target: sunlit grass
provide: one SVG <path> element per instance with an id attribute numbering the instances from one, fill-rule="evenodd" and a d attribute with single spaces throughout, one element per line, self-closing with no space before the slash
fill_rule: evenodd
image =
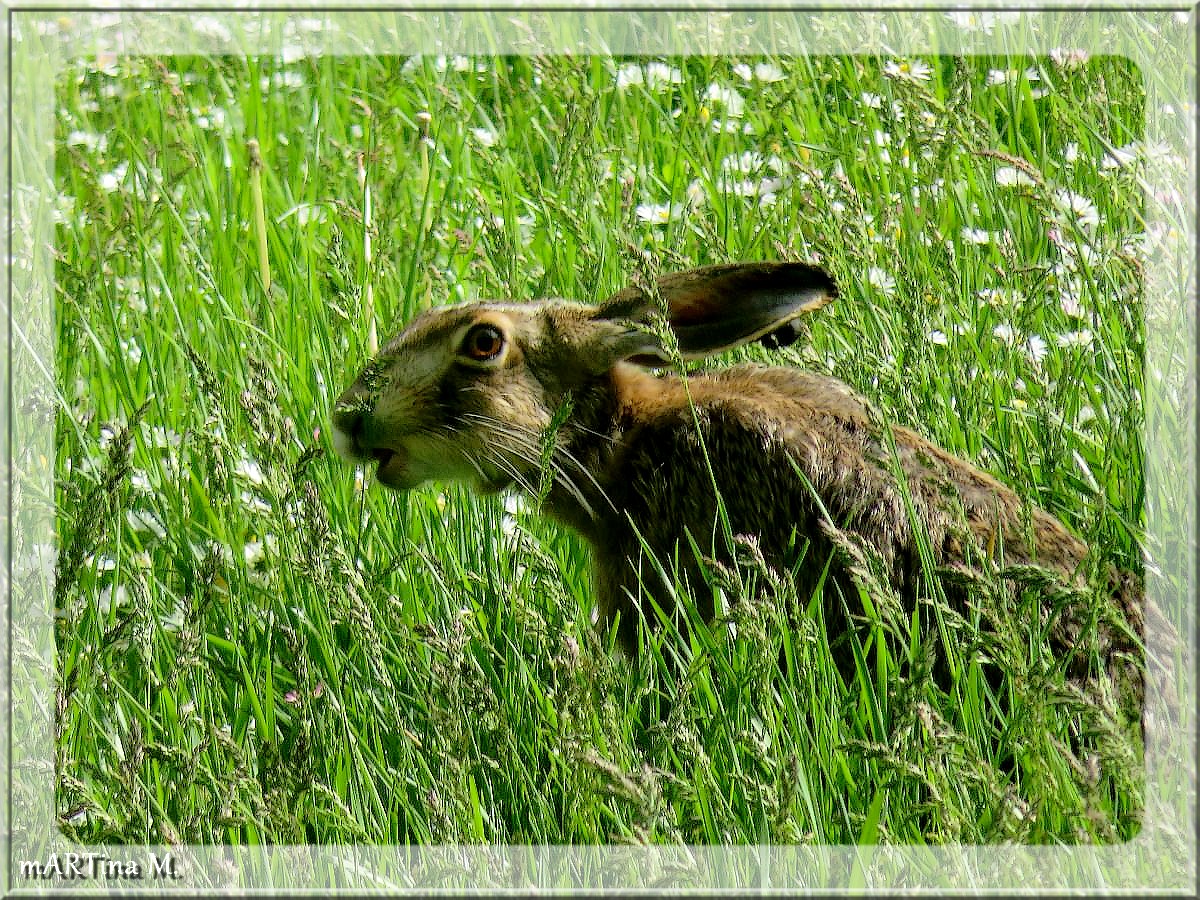
<path id="1" fill-rule="evenodd" d="M 1146 154 L 1139 73 L 1121 59 L 811 57 L 771 59 L 460 58 L 146 59 L 69 70 L 58 86 L 57 447 L 59 658 L 58 795 L 63 827 L 80 839 L 143 842 L 1059 842 L 1124 840 L 1140 827 L 1142 764 L 1130 727 L 1100 702 L 1071 694 L 1028 630 L 952 621 L 961 663 L 948 687 L 931 676 L 931 637 L 879 604 L 847 674 L 838 669 L 816 605 L 753 560 L 713 578 L 727 603 L 715 624 L 690 616 L 685 634 L 652 634 L 634 663 L 595 630 L 582 545 L 520 503 L 479 500 L 456 486 L 387 495 L 331 456 L 326 429 L 332 401 L 366 359 L 371 341 L 425 306 L 476 297 L 604 297 L 649 259 L 661 271 L 726 260 L 792 258 L 821 262 L 840 282 L 841 299 L 811 320 L 809 338 L 773 359 L 838 375 L 869 397 L 886 416 L 979 463 L 1094 543 L 1103 561 L 1137 566 L 1143 503 L 1141 265 L 1156 236 L 1145 232 L 1137 174 Z M 264 291 L 247 146 L 259 142 L 271 287 Z M 983 592 L 1001 625 L 1024 622 L 1028 595 Z M 999 698 L 987 684 L 980 649 L 1012 662 Z"/>

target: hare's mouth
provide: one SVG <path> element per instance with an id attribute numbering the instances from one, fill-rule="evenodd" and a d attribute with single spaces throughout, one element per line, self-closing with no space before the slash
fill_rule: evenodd
<path id="1" fill-rule="evenodd" d="M 378 481 L 386 486 L 402 489 L 412 487 L 408 464 L 407 454 L 400 450 L 380 447 L 370 449 L 370 454 L 378 463 L 376 475 Z"/>

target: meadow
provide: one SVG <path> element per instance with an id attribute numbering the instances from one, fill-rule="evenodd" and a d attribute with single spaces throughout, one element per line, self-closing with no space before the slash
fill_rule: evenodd
<path id="1" fill-rule="evenodd" d="M 640 273 L 736 260 L 793 259 L 821 263 L 840 284 L 840 299 L 809 319 L 796 345 L 728 354 L 835 374 L 871 399 L 886 420 L 907 425 L 991 472 L 1093 544 L 1101 561 L 1139 570 L 1145 546 L 1143 263 L 1163 236 L 1145 227 L 1142 169 L 1161 149 L 1144 141 L 1145 88 L 1128 60 L 1062 50 L 1044 57 L 270 57 L 103 57 L 73 64 L 56 85 L 55 432 L 57 710 L 55 734 L 58 823 L 75 840 L 167 844 L 1086 843 L 1127 841 L 1142 827 L 1144 774 L 1138 731 L 1112 700 L 1067 685 L 1027 607 L 1031 590 L 980 582 L 977 617 L 947 620 L 953 679 L 931 678 L 931 639 L 880 607 L 845 679 L 813 621 L 788 624 L 799 599 L 781 574 L 746 566 L 726 573 L 728 606 L 712 625 L 648 635 L 635 662 L 593 629 L 587 560 L 580 543 L 519 497 L 481 499 L 454 485 L 390 494 L 331 453 L 331 404 L 382 340 L 424 307 L 475 298 L 603 298 Z M 982 675 L 988 660 L 1004 670 L 999 689 Z"/>

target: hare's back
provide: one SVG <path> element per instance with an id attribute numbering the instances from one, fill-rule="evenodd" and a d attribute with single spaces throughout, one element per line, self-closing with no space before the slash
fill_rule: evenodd
<path id="1" fill-rule="evenodd" d="M 1052 516 L 1025 503 L 999 480 L 905 427 L 884 424 L 849 386 L 834 378 L 782 367 L 741 366 L 708 375 L 693 394 L 708 445 L 717 447 L 713 461 L 718 484 L 740 490 L 760 515 L 769 510 L 786 521 L 787 510 L 811 512 L 816 501 L 838 526 L 852 529 L 890 556 L 915 552 L 912 514 L 921 521 L 936 555 L 945 559 L 962 552 L 956 535 L 963 526 L 985 543 L 1000 535 L 1009 562 L 1028 562 L 1038 558 L 1066 571 L 1076 568 L 1087 548 Z"/>
<path id="2" fill-rule="evenodd" d="M 696 380 L 702 385 L 699 400 L 734 400 L 767 413 L 774 418 L 790 419 L 805 416 L 840 419 L 853 424 L 866 424 L 870 418 L 869 408 L 865 399 L 844 382 L 834 377 L 817 374 L 798 369 L 747 364 L 709 373 Z"/>
<path id="3" fill-rule="evenodd" d="M 719 490 L 734 533 L 753 534 L 768 548 L 782 549 L 794 542 L 795 532 L 811 535 L 819 531 L 818 521 L 827 514 L 840 524 L 879 515 L 899 522 L 904 510 L 864 401 L 839 380 L 798 370 L 752 366 L 739 366 L 689 378 L 685 395 L 679 382 L 660 378 L 652 402 L 639 403 L 621 433 L 611 467 L 601 479 L 616 507 L 638 524 L 639 530 L 656 534 L 666 547 L 686 529 L 699 536 L 714 526 L 716 505 L 710 483 Z"/>

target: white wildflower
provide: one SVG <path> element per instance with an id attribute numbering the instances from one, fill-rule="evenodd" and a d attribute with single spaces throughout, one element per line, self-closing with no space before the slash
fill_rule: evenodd
<path id="1" fill-rule="evenodd" d="M 711 123 L 713 130 L 719 133 L 749 134 L 753 134 L 754 129 L 749 122 L 743 123 L 727 120 L 718 120 L 714 119 Z"/>
<path id="2" fill-rule="evenodd" d="M 245 491 L 241 491 L 239 497 L 240 501 L 247 510 L 253 513 L 263 515 L 270 513 L 272 509 L 269 503 L 259 496 L 251 492 Z"/>
<path id="3" fill-rule="evenodd" d="M 649 62 L 646 67 L 644 75 L 644 83 L 649 88 L 655 88 L 682 83 L 683 77 L 680 70 L 661 62 Z"/>
<path id="4" fill-rule="evenodd" d="M 471 60 L 468 56 L 458 55 L 448 59 L 445 55 L 436 55 L 433 63 L 435 71 L 440 73 L 447 71 L 448 68 L 459 73 L 464 73 L 470 71 L 472 67 Z M 415 61 L 419 57 L 413 57 Z"/>
<path id="5" fill-rule="evenodd" d="M 1025 172 L 1018 168 L 1010 166 L 1004 166 L 997 168 L 995 174 L 995 178 L 997 185 L 1002 187 L 1019 186 L 1030 186 L 1035 184 L 1035 180 Z"/>
<path id="6" fill-rule="evenodd" d="M 1100 164 L 1102 170 L 1110 170 L 1118 168 L 1123 168 L 1136 161 L 1139 155 L 1140 145 L 1135 142 L 1114 149 L 1104 155 Z"/>
<path id="7" fill-rule="evenodd" d="M 264 77 L 261 85 L 265 91 L 271 88 L 279 89 L 296 90 L 305 86 L 306 82 L 302 73 L 294 69 L 276 70 L 271 76 L 269 80 Z"/>
<path id="8" fill-rule="evenodd" d="M 244 479 L 257 486 L 263 485 L 266 481 L 266 477 L 260 465 L 257 461 L 248 458 L 244 458 L 239 460 L 235 463 L 234 470 L 235 475 Z"/>
<path id="9" fill-rule="evenodd" d="M 777 82 L 786 79 L 786 74 L 778 65 L 768 62 L 756 64 L 754 70 L 755 79 L 761 82 L 768 83 Z"/>
<path id="10" fill-rule="evenodd" d="M 107 135 L 103 134 L 76 130 L 69 133 L 66 139 L 66 145 L 73 147 L 82 147 L 91 153 L 104 152 L 107 148 Z"/>
<path id="11" fill-rule="evenodd" d="M 1057 192 L 1054 197 L 1055 204 L 1059 211 L 1067 215 L 1068 221 L 1078 226 L 1086 228 L 1093 228 L 1099 225 L 1100 219 L 1096 206 L 1089 200 L 1081 195 L 1065 189 Z"/>
<path id="12" fill-rule="evenodd" d="M 267 547 L 263 541 L 253 538 L 244 545 L 243 552 L 243 557 L 247 568 L 252 569 L 256 568 L 266 557 Z"/>
<path id="13" fill-rule="evenodd" d="M 492 147 L 497 143 L 498 139 L 497 133 L 491 129 L 481 127 L 471 128 L 471 135 L 482 147 Z"/>
<path id="14" fill-rule="evenodd" d="M 98 573 L 103 572 L 114 571 L 117 567 L 117 562 L 112 556 L 102 556 L 98 557 L 93 554 L 85 557 L 84 561 L 86 566 L 93 569 Z"/>
<path id="15" fill-rule="evenodd" d="M 529 513 L 529 505 L 523 496 L 515 493 L 509 493 L 504 496 L 501 523 L 501 530 L 507 535 L 513 535 L 517 530 L 520 518 Z"/>
<path id="16" fill-rule="evenodd" d="M 1090 348 L 1093 341 L 1093 335 L 1089 330 L 1083 329 L 1063 333 L 1059 335 L 1056 340 L 1057 345 L 1061 348 Z"/>
<path id="17" fill-rule="evenodd" d="M 1078 68 L 1087 62 L 1090 55 L 1087 50 L 1075 48 L 1052 48 L 1049 53 L 1052 63 L 1061 68 Z"/>
<path id="18" fill-rule="evenodd" d="M 304 47 L 298 44 L 286 44 L 281 49 L 279 55 L 279 61 L 282 66 L 290 66 L 306 58 L 308 54 Z"/>
<path id="19" fill-rule="evenodd" d="M 1032 334 L 1027 337 L 1025 344 L 1026 354 L 1032 363 L 1039 366 L 1047 354 L 1047 345 L 1043 338 L 1036 334 Z"/>
<path id="20" fill-rule="evenodd" d="M 623 65 L 616 73 L 616 85 L 618 89 L 624 89 L 636 85 L 640 85 L 644 83 L 644 74 L 641 66 L 634 63 Z"/>
<path id="21" fill-rule="evenodd" d="M 182 442 L 182 437 L 176 432 L 170 429 L 159 426 L 150 426 L 149 432 L 151 445 L 157 448 L 164 449 L 171 449 L 179 447 Z"/>
<path id="22" fill-rule="evenodd" d="M 867 269 L 867 281 L 869 285 L 879 291 L 886 296 L 891 296 L 894 292 L 896 285 L 894 278 L 885 270 L 879 267 L 872 266 Z"/>
<path id="23" fill-rule="evenodd" d="M 729 117 L 738 118 L 743 114 L 745 102 L 741 94 L 735 89 L 712 82 L 705 91 L 704 98 L 722 106 Z"/>
<path id="24" fill-rule="evenodd" d="M 725 193 L 741 197 L 755 196 L 758 192 L 756 183 L 749 179 L 744 179 L 738 180 L 725 175 L 720 178 L 718 182 L 718 187 Z"/>
<path id="25" fill-rule="evenodd" d="M 114 607 L 121 607 L 128 604 L 130 597 L 129 591 L 123 584 L 115 587 L 109 585 L 101 591 L 97 599 L 97 611 L 102 615 L 107 616 Z"/>
<path id="26" fill-rule="evenodd" d="M 165 528 L 153 512 L 146 510 L 131 510 L 126 511 L 126 520 L 130 528 L 135 532 L 152 534 L 159 539 L 163 539 L 166 534 Z"/>
<path id="27" fill-rule="evenodd" d="M 170 632 L 177 632 L 181 631 L 186 621 L 187 606 L 183 600 L 177 600 L 173 606 L 171 611 L 159 617 L 158 620 L 163 629 Z"/>
<path id="28" fill-rule="evenodd" d="M 1013 305 L 1016 298 L 1014 294 L 1002 288 L 983 288 L 976 292 L 976 297 L 982 302 L 992 307 L 997 308 Z"/>
<path id="29" fill-rule="evenodd" d="M 226 122 L 226 115 L 224 109 L 220 107 L 193 107 L 190 111 L 198 128 L 205 130 L 222 131 Z"/>
<path id="30" fill-rule="evenodd" d="M 720 165 L 722 172 L 734 172 L 742 174 L 752 174 L 766 168 L 778 174 L 783 171 L 783 162 L 776 154 L 766 157 L 755 151 L 747 151 L 740 154 L 727 156 L 723 158 Z"/>
<path id="31" fill-rule="evenodd" d="M 107 193 L 113 193 L 120 189 L 121 184 L 125 179 L 128 168 L 127 163 L 120 163 L 113 171 L 101 174 L 98 179 L 98 184 L 101 190 Z"/>
<path id="32" fill-rule="evenodd" d="M 762 62 L 757 64 L 752 68 L 746 64 L 738 64 L 733 67 L 734 74 L 744 81 L 749 82 L 754 80 L 764 83 L 779 82 L 787 76 L 778 65 L 768 62 Z"/>
<path id="33" fill-rule="evenodd" d="M 639 221 L 647 222 L 656 225 L 663 225 L 670 221 L 678 211 L 678 206 L 667 204 L 639 204 L 635 209 L 635 214 Z"/>
<path id="34" fill-rule="evenodd" d="M 930 80 L 932 73 L 932 69 L 930 65 L 920 60 L 906 60 L 902 61 L 892 60 L 884 65 L 883 74 L 888 77 L 899 80 L 914 82 L 922 82 Z"/>
<path id="35" fill-rule="evenodd" d="M 1064 314 L 1073 318 L 1082 318 L 1087 314 L 1083 306 L 1081 296 L 1081 288 L 1077 282 L 1070 282 L 1059 293 L 1059 305 Z"/>
<path id="36" fill-rule="evenodd" d="M 119 343 L 125 355 L 132 365 L 136 366 L 140 361 L 142 357 L 142 350 L 136 340 L 132 337 L 127 339 L 120 339 Z"/>

